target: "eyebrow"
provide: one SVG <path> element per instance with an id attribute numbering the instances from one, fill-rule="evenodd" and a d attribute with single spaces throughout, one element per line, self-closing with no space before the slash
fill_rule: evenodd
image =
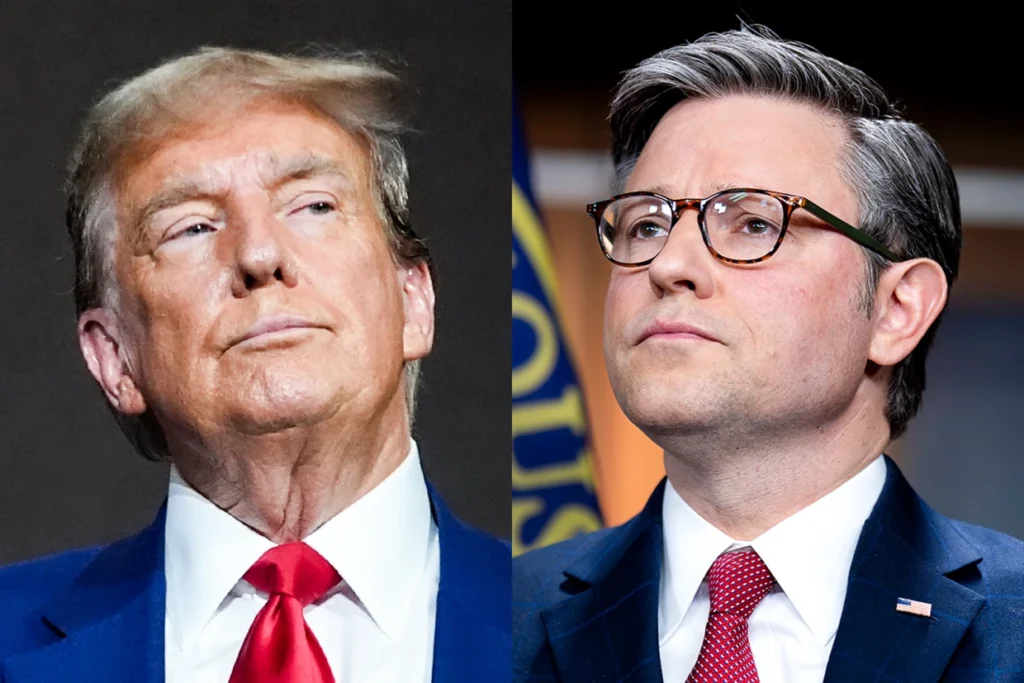
<path id="1" fill-rule="evenodd" d="M 745 185 L 732 182 L 712 182 L 702 187 L 703 194 L 699 198 L 705 198 L 725 190 L 748 187 Z M 676 193 L 665 185 L 657 184 L 647 188 L 641 191 L 651 192 L 662 195 L 671 199 L 682 199 L 673 195 Z"/>
<path id="2" fill-rule="evenodd" d="M 342 182 L 347 189 L 353 185 L 350 173 L 336 160 L 331 157 L 313 152 L 283 158 L 271 153 L 257 160 L 257 172 L 262 183 L 273 192 L 289 182 L 316 178 L 333 178 Z M 162 211 L 190 201 L 211 200 L 223 195 L 223 187 L 209 174 L 196 175 L 172 175 L 159 191 L 142 204 L 131 224 L 131 236 L 136 239 L 141 238 L 154 215 Z"/>
<path id="3" fill-rule="evenodd" d="M 335 158 L 316 153 L 310 152 L 306 154 L 282 159 L 271 155 L 267 171 L 260 170 L 261 175 L 265 176 L 264 183 L 275 189 L 288 182 L 312 178 L 327 177 L 333 177 L 343 181 L 348 185 L 353 184 L 349 172 Z"/>

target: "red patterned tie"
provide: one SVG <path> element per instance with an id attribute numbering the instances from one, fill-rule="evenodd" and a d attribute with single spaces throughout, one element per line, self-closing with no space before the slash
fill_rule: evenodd
<path id="1" fill-rule="evenodd" d="M 760 683 L 748 639 L 748 620 L 757 605 L 769 592 L 774 584 L 774 578 L 757 553 L 751 549 L 723 554 L 716 559 L 707 575 L 711 607 L 703 642 L 696 664 L 687 679 L 687 683 L 719 683 L 724 681 L 739 683 Z"/>
<path id="2" fill-rule="evenodd" d="M 334 678 L 320 645 L 304 620 L 303 607 L 322 598 L 341 579 L 335 569 L 320 555 L 305 543 L 295 542 L 278 546 L 266 552 L 243 577 L 247 582 L 269 595 L 268 601 L 256 617 L 246 637 L 230 678 L 230 683 L 334 683 Z"/>

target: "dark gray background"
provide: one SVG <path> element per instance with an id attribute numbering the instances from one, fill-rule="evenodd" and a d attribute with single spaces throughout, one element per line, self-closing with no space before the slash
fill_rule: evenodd
<path id="1" fill-rule="evenodd" d="M 206 43 L 292 52 L 314 43 L 384 51 L 403 60 L 416 134 L 409 139 L 412 221 L 431 244 L 439 280 L 435 347 L 426 362 L 416 432 L 428 474 L 457 513 L 471 523 L 508 538 L 510 531 L 510 330 L 509 229 L 511 21 L 510 0 L 422 2 L 399 0 L 256 2 L 252 0 L 93 1 L 73 3 L 3 2 L 0 12 L 0 290 L 0 564 L 72 547 L 111 540 L 146 525 L 163 500 L 167 468 L 135 456 L 113 421 L 81 359 L 75 335 L 72 297 L 73 269 L 63 219 L 62 169 L 85 109 L 115 83 Z"/>

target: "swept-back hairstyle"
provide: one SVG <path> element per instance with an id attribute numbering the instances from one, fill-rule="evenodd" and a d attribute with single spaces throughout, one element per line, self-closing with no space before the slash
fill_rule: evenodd
<path id="1" fill-rule="evenodd" d="M 96 307 L 118 308 L 118 288 L 113 276 L 114 245 L 117 233 L 116 190 L 119 170 L 130 156 L 143 153 L 183 128 L 200 123 L 214 101 L 219 112 L 231 107 L 242 108 L 260 98 L 295 102 L 327 116 L 362 142 L 369 152 L 374 200 L 395 261 L 404 264 L 432 264 L 426 243 L 410 228 L 408 213 L 408 166 L 400 135 L 407 130 L 396 103 L 400 80 L 394 73 L 364 54 L 305 56 L 285 56 L 240 49 L 206 48 L 164 63 L 118 86 L 89 110 L 69 163 L 66 221 L 73 248 L 75 263 L 74 297 L 77 315 Z M 150 412 L 135 417 L 111 410 L 135 450 L 152 459 L 165 459 L 168 454 L 163 432 Z M 420 361 L 411 361 L 405 365 L 405 387 L 409 419 L 413 416 Z"/>
<path id="2" fill-rule="evenodd" d="M 952 169 L 937 143 L 919 126 L 904 118 L 879 85 L 862 71 L 824 55 L 806 44 L 783 40 L 763 26 L 745 26 L 739 30 L 708 34 L 693 42 L 664 50 L 627 72 L 619 84 L 610 115 L 616 183 L 620 192 L 658 122 L 671 108 L 685 99 L 714 99 L 736 94 L 781 98 L 811 105 L 841 120 L 848 136 L 841 170 L 858 198 L 861 229 L 887 246 L 899 258 L 925 257 L 936 261 L 946 273 L 947 291 L 957 276 L 962 239 L 958 191 Z M 902 434 L 919 407 L 925 385 L 925 360 L 941 318 L 941 314 L 908 357 L 894 367 L 885 408 L 893 439 Z M 866 273 L 862 307 L 870 316 L 878 279 L 890 262 L 866 249 Z"/>

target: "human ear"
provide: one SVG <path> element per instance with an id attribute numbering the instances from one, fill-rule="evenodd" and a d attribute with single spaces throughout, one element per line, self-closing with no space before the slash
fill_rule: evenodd
<path id="1" fill-rule="evenodd" d="M 419 263 L 408 266 L 402 266 L 399 270 L 400 285 L 402 289 L 405 324 L 403 334 L 404 360 L 409 361 L 419 359 L 427 355 L 432 348 L 434 328 L 434 313 L 435 297 L 430 272 L 426 263 Z"/>
<path id="2" fill-rule="evenodd" d="M 137 385 L 126 360 L 123 329 L 116 316 L 107 308 L 94 308 L 81 313 L 78 322 L 78 334 L 80 346 L 89 371 L 100 386 L 111 403 L 119 412 L 130 415 L 143 414 L 147 408 L 145 400 Z"/>
<path id="3" fill-rule="evenodd" d="M 944 271 L 938 263 L 930 259 L 920 258 L 892 264 L 881 276 L 876 290 L 875 327 L 869 350 L 869 360 L 881 366 L 893 366 L 909 356 L 944 308 L 947 299 L 948 285 Z"/>

